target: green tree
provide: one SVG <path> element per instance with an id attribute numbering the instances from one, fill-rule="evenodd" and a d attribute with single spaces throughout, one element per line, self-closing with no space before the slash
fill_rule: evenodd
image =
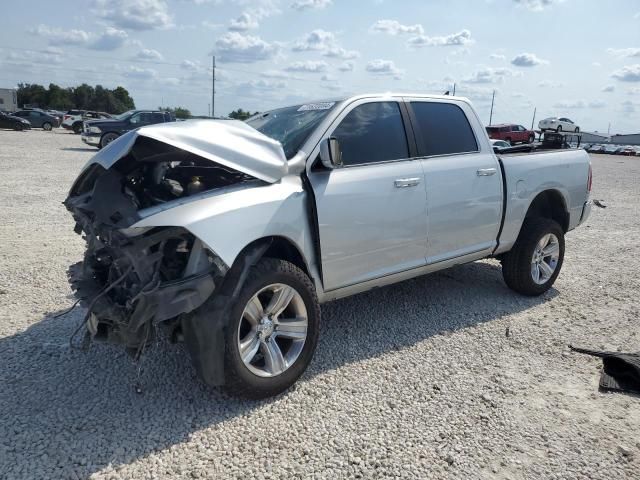
<path id="1" fill-rule="evenodd" d="M 158 107 L 158 109 L 162 111 L 171 112 L 176 118 L 181 119 L 187 119 L 192 118 L 192 114 L 191 113 L 187 108 L 181 107 L 174 107 L 176 108 L 168 107 Z"/>
<path id="2" fill-rule="evenodd" d="M 238 109 L 233 111 L 229 114 L 229 118 L 240 120 L 245 120 L 249 118 L 254 115 L 258 114 L 260 112 L 256 112 L 252 114 L 250 111 L 245 111 L 241 108 Z"/>
<path id="3" fill-rule="evenodd" d="M 25 105 L 36 105 L 41 107 L 46 106 L 47 100 L 47 90 L 43 86 L 35 84 L 28 84 L 18 83 L 17 96 L 18 105 L 21 109 Z"/>
<path id="4" fill-rule="evenodd" d="M 117 88 L 113 90 L 113 94 L 115 98 L 121 105 L 122 111 L 125 111 L 135 109 L 135 104 L 128 91 L 122 86 L 118 86 Z"/>
<path id="5" fill-rule="evenodd" d="M 60 110 L 66 110 L 72 108 L 74 104 L 70 90 L 71 89 L 64 89 L 59 86 L 55 84 L 51 83 L 48 88 L 46 106 L 49 108 Z"/>

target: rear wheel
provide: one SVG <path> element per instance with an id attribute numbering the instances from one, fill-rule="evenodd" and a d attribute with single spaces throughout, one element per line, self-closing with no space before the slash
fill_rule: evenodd
<path id="1" fill-rule="evenodd" d="M 52 129 L 52 124 L 48 122 L 44 122 L 42 125 L 42 128 L 46 131 L 51 131 Z"/>
<path id="2" fill-rule="evenodd" d="M 535 135 L 531 134 L 533 135 L 530 135 L 528 139 L 528 143 L 533 143 L 535 140 Z"/>
<path id="3" fill-rule="evenodd" d="M 76 134 L 80 134 L 82 131 L 82 122 L 77 122 L 72 125 L 73 132 Z"/>
<path id="4" fill-rule="evenodd" d="M 563 230 L 557 222 L 544 218 L 532 218 L 526 219 L 516 243 L 511 251 L 504 255 L 502 262 L 503 277 L 507 285 L 516 292 L 530 296 L 536 296 L 545 292 L 552 286 L 560 272 L 563 262 L 565 246 Z"/>
<path id="5" fill-rule="evenodd" d="M 114 140 L 118 137 L 118 135 L 114 133 L 107 133 L 102 136 L 100 143 L 100 147 L 103 148 Z"/>
<path id="6" fill-rule="evenodd" d="M 264 398 L 279 394 L 289 388 L 302 374 L 310 363 L 318 340 L 320 321 L 320 311 L 314 287 L 308 276 L 293 264 L 282 260 L 266 258 L 253 267 L 235 303 L 229 310 L 230 317 L 225 334 L 225 388 L 232 394 L 248 398 Z"/>
<path id="7" fill-rule="evenodd" d="M 561 132 L 563 130 L 561 125 L 559 125 L 556 130 L 557 132 Z"/>
<path id="8" fill-rule="evenodd" d="M 22 131 L 24 128 L 22 124 L 20 123 L 18 123 L 14 125 L 14 130 L 17 131 Z"/>
<path id="9" fill-rule="evenodd" d="M 579 133 L 580 130 L 579 127 L 576 127 L 574 131 L 575 133 Z"/>

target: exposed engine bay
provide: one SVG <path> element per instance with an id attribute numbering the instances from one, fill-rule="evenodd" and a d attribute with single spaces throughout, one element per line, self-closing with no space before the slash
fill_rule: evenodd
<path id="1" fill-rule="evenodd" d="M 142 218 L 139 211 L 244 182 L 262 182 L 253 177 L 156 140 L 140 136 L 129 152 L 108 169 L 94 163 L 81 174 L 64 203 L 76 221 L 76 232 L 83 235 L 88 244 L 84 260 L 69 268 L 69 281 L 87 310 L 85 320 L 86 336 L 124 345 L 135 355 L 153 338 L 155 323 L 169 321 L 177 321 L 180 315 L 193 311 L 209 298 L 228 270 L 228 266 L 183 227 L 163 227 L 142 229 L 128 228 Z"/>

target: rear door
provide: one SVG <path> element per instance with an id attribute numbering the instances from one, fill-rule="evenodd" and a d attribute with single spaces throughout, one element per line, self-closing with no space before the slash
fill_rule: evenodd
<path id="1" fill-rule="evenodd" d="M 474 132 L 482 132 L 482 125 L 469 105 L 463 102 L 416 98 L 407 99 L 419 153 L 424 172 L 427 200 L 427 263 L 433 263 L 468 254 L 492 250 L 495 246 L 502 214 L 502 178 L 498 161 L 485 137 L 477 139 Z"/>
<path id="2" fill-rule="evenodd" d="M 408 118 L 397 98 L 386 101 L 360 100 L 348 106 L 332 124 L 324 137 L 335 136 L 340 143 L 344 167 L 327 170 L 316 160 L 308 173 L 315 197 L 319 231 L 324 288 L 328 291 L 424 265 L 426 254 L 426 212 L 424 180 L 420 161 L 413 159 L 416 147 L 412 137 L 407 138 Z"/>

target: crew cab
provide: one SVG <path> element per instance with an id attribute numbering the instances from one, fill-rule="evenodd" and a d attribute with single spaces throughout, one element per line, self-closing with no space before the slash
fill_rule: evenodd
<path id="1" fill-rule="evenodd" d="M 175 118 L 172 113 L 164 111 L 142 110 L 132 110 L 110 118 L 84 121 L 83 131 L 81 137 L 82 141 L 87 144 L 98 148 L 102 148 L 123 134 L 131 130 L 144 126 L 175 121 Z"/>
<path id="2" fill-rule="evenodd" d="M 84 339 L 104 340 L 123 345 L 136 357 L 152 344 L 158 327 L 168 328 L 171 339 L 184 340 L 199 376 L 209 385 L 223 385 L 234 394 L 255 398 L 272 396 L 290 387 L 308 367 L 317 344 L 322 303 L 480 259 L 499 259 L 507 287 L 523 295 L 541 295 L 552 287 L 562 268 L 566 234 L 585 221 L 590 212 L 591 168 L 588 154 L 582 149 L 513 156 L 496 156 L 478 116 L 466 98 L 404 94 L 373 94 L 291 106 L 258 114 L 243 122 L 232 120 L 197 120 L 138 128 L 115 140 L 90 160 L 74 183 L 65 202 L 87 244 L 84 260 L 69 268 L 70 282 L 86 309 Z"/>
<path id="3" fill-rule="evenodd" d="M 524 126 L 516 124 L 501 124 L 499 125 L 493 125 L 486 127 L 487 132 L 490 138 L 492 139 L 505 141 L 512 145 L 518 143 L 533 143 L 535 139 L 535 131 L 527 129 Z"/>

